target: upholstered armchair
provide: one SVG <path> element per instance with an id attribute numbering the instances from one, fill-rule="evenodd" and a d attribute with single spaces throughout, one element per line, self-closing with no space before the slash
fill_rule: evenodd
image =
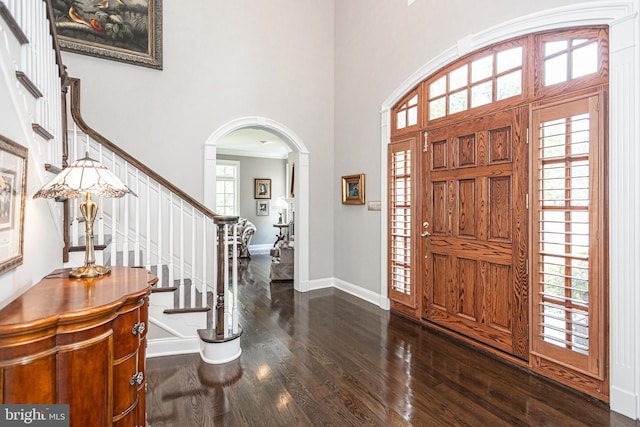
<path id="1" fill-rule="evenodd" d="M 248 247 L 252 237 L 256 231 L 256 226 L 246 218 L 239 218 L 237 231 L 239 236 L 238 243 L 238 257 L 243 258 L 250 258 L 250 253 Z"/>

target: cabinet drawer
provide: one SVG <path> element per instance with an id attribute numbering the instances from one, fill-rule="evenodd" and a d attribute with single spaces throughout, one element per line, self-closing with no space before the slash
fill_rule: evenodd
<path id="1" fill-rule="evenodd" d="M 140 327 L 139 316 L 139 304 L 136 306 L 131 306 L 129 310 L 120 313 L 113 323 L 114 341 L 114 358 L 116 361 L 131 354 L 132 353 L 137 350 L 139 343 L 139 331 Z M 146 331 L 146 323 L 144 328 Z"/>
<path id="2" fill-rule="evenodd" d="M 137 365 L 137 352 L 113 366 L 113 415 L 116 417 L 125 412 L 135 404 L 138 391 L 139 380 L 141 384 L 144 380 L 143 373 L 138 374 Z"/>
<path id="3" fill-rule="evenodd" d="M 135 408 L 134 409 L 122 417 L 113 422 L 113 427 L 138 427 L 137 418 L 138 414 Z"/>

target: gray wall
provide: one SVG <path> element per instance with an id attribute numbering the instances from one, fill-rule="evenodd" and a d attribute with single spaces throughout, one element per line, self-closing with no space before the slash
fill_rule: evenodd
<path id="1" fill-rule="evenodd" d="M 199 200 L 203 200 L 203 147 L 209 136 L 222 125 L 240 117 L 259 116 L 275 120 L 293 131 L 310 151 L 310 259 L 310 279 L 332 277 L 333 216 L 325 213 L 335 200 L 335 189 L 327 183 L 326 177 L 333 176 L 334 1 L 262 0 L 192 0 L 188 1 L 164 0 L 164 70 L 160 71 L 71 53 L 62 54 L 70 75 L 82 79 L 83 116 L 89 125 Z"/>
<path id="2" fill-rule="evenodd" d="M 218 154 L 217 159 L 235 160 L 240 162 L 240 209 L 239 216 L 246 218 L 256 225 L 257 230 L 250 243 L 252 245 L 271 244 L 275 242 L 278 230 L 272 226 L 279 221 L 278 211 L 273 206 L 277 199 L 286 195 L 286 160 L 260 158 L 240 156 L 222 155 Z M 256 179 L 271 179 L 271 194 L 269 216 L 256 216 L 256 199 L 254 199 L 254 181 Z"/>

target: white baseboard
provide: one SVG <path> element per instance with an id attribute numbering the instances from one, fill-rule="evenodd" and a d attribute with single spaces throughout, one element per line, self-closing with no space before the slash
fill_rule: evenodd
<path id="1" fill-rule="evenodd" d="M 200 341 L 199 337 L 181 338 L 176 337 L 174 338 L 166 338 L 149 340 L 147 344 L 147 350 L 146 355 L 148 358 L 175 355 L 198 353 L 200 352 Z"/>
<path id="2" fill-rule="evenodd" d="M 335 284 L 335 279 L 333 278 L 325 278 L 323 279 L 314 279 L 309 281 L 307 291 L 322 289 L 333 287 L 335 287 L 334 282 Z"/>
<path id="3" fill-rule="evenodd" d="M 620 388 L 612 385 L 610 392 L 611 410 L 625 415 L 633 419 L 640 420 L 640 397 L 632 392 Z"/>
<path id="4" fill-rule="evenodd" d="M 316 279 L 309 281 L 309 290 L 323 289 L 332 287 L 341 290 L 373 304 L 385 310 L 390 310 L 390 304 L 388 298 L 384 297 L 378 293 L 365 289 L 361 287 L 337 278 L 324 278 L 322 279 Z"/>
<path id="5" fill-rule="evenodd" d="M 271 249 L 273 248 L 273 244 L 269 243 L 270 244 L 249 245 L 248 248 L 250 253 L 253 254 L 269 254 Z"/>

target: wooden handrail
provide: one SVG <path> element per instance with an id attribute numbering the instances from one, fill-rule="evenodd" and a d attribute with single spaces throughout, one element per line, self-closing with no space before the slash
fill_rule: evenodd
<path id="1" fill-rule="evenodd" d="M 51 0 L 44 0 L 46 4 L 47 8 L 47 12 L 50 28 L 50 33 L 52 37 L 53 48 L 56 54 L 56 60 L 58 67 L 58 73 L 62 83 L 66 80 L 67 76 L 67 72 L 65 67 L 62 61 L 61 52 L 59 46 L 57 32 L 55 25 L 53 11 L 52 7 Z"/>
<path id="2" fill-rule="evenodd" d="M 70 87 L 71 104 L 70 108 L 72 117 L 75 122 L 82 131 L 120 156 L 126 161 L 183 199 L 197 210 L 207 217 L 212 218 L 218 215 L 154 171 L 142 163 L 131 156 L 123 150 L 96 131 L 89 127 L 83 119 L 80 112 L 80 80 L 76 78 L 67 78 L 66 85 Z"/>

